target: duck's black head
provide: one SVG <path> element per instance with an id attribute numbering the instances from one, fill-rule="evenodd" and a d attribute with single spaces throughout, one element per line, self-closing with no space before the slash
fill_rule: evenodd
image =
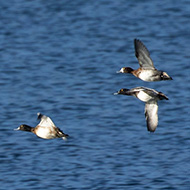
<path id="1" fill-rule="evenodd" d="M 129 89 L 121 89 L 116 93 L 113 94 L 116 95 L 121 94 L 126 95 Z"/>
<path id="2" fill-rule="evenodd" d="M 120 69 L 121 70 L 117 72 L 119 73 L 130 73 L 135 70 L 131 69 L 133 68 L 128 67 L 124 67 Z"/>
<path id="3" fill-rule="evenodd" d="M 20 125 L 17 129 L 14 130 L 18 130 L 31 132 L 33 128 L 25 124 Z"/>

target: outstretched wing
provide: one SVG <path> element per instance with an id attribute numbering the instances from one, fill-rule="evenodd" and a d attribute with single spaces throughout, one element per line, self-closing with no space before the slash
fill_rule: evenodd
<path id="1" fill-rule="evenodd" d="M 42 127 L 50 127 L 55 128 L 56 127 L 52 120 L 48 117 L 40 113 L 36 114 L 38 115 L 38 119 L 40 119 L 41 120 L 39 124 L 38 125 Z"/>
<path id="2" fill-rule="evenodd" d="M 141 86 L 142 87 L 136 87 L 128 90 L 128 92 L 135 92 L 146 91 L 146 93 L 152 96 L 154 96 L 158 94 L 158 92 L 156 90 L 149 88 Z"/>
<path id="3" fill-rule="evenodd" d="M 145 106 L 145 116 L 147 123 L 147 130 L 151 132 L 154 132 L 156 130 L 158 123 L 158 106 L 157 101 L 150 101 L 146 103 Z"/>
<path id="4" fill-rule="evenodd" d="M 137 57 L 140 67 L 142 67 L 146 69 L 146 68 L 149 69 L 155 69 L 152 59 L 150 58 L 150 54 L 148 50 L 145 46 L 140 40 L 136 39 L 134 40 L 135 52 L 135 56 Z"/>

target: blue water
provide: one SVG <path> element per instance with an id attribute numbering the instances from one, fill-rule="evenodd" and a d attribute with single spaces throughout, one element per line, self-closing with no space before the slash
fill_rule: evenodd
<path id="1" fill-rule="evenodd" d="M 5 190 L 48 189 L 55 190 L 73 190 L 77 189 L 96 190 L 120 190 L 124 189 L 143 190 L 151 189 L 156 190 L 186 190 L 190 188 L 189 178 L 190 172 L 189 156 L 190 128 L 190 79 L 189 75 L 190 71 L 190 39 L 190 2 L 185 0 L 145 1 L 106 0 L 98 1 L 87 0 L 67 1 L 39 1 L 12 0 L 0 2 L 0 105 L 1 109 L 0 122 L 1 145 L 0 150 L 0 189 Z M 140 38 L 149 49 L 156 68 L 166 71 L 175 80 L 150 83 L 140 80 L 131 75 L 115 74 L 121 67 L 128 66 L 137 69 L 139 65 L 135 56 L 133 42 L 134 38 Z M 146 124 L 144 116 L 144 103 L 132 97 L 124 96 L 116 96 L 112 94 L 122 88 L 132 88 L 138 86 L 145 86 L 161 91 L 169 97 L 169 101 L 159 101 L 159 124 L 155 133 L 149 133 L 146 128 Z M 32 133 L 12 130 L 23 123 L 33 126 L 38 124 L 36 112 L 40 112 L 51 117 L 56 125 L 71 136 L 66 142 L 61 139 L 46 140 L 38 138 Z"/>

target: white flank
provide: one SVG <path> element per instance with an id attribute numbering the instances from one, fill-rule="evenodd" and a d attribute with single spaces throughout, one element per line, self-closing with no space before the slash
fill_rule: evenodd
<path id="1" fill-rule="evenodd" d="M 141 72 L 139 76 L 139 78 L 145 81 L 150 81 L 150 79 L 152 76 L 152 70 L 147 70 L 142 72 Z"/>
<path id="2" fill-rule="evenodd" d="M 137 96 L 141 101 L 146 102 L 152 99 L 154 97 L 152 97 L 143 91 L 140 91 L 137 95 Z"/>
<path id="3" fill-rule="evenodd" d="M 39 137 L 46 139 L 50 139 L 55 137 L 52 135 L 51 135 L 50 129 L 47 127 L 39 127 L 37 131 L 36 130 L 36 135 Z"/>

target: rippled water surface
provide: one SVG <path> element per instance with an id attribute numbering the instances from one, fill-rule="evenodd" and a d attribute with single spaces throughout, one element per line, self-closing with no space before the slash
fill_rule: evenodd
<path id="1" fill-rule="evenodd" d="M 94 190 L 105 189 L 115 190 L 128 189 L 138 190 L 147 189 L 158 189 L 185 190 L 189 189 L 190 163 L 189 165 L 190 109 L 190 67 L 189 63 L 190 41 L 190 27 L 189 22 L 190 2 L 185 0 L 177 1 L 168 0 L 164 1 L 133 1 L 117 0 L 87 1 L 83 0 L 73 1 L 42 1 L 38 0 L 30 1 L 19 0 L 15 1 L 0 1 L 0 98 L 1 113 L 0 118 L 0 132 L 1 136 L 0 157 L 0 189 L 4 190 L 47 189 L 59 190 L 90 189 Z M 124 66 L 128 66 L 137 69 L 139 65 L 134 54 L 133 39 L 140 38 L 148 48 L 155 65 L 158 69 L 166 71 L 175 80 L 149 83 L 140 80 L 131 75 L 117 74 L 117 70 Z M 169 97 L 169 101 L 159 101 L 159 124 L 155 133 L 149 133 L 146 128 L 146 124 L 144 116 L 144 103 L 132 97 L 122 96 L 116 96 L 112 94 L 122 88 L 132 88 L 138 86 L 145 86 L 161 91 Z M 23 123 L 34 126 L 38 123 L 36 113 L 40 112 L 51 117 L 57 126 L 71 136 L 66 142 L 60 139 L 46 140 L 38 138 L 33 134 L 12 130 Z"/>

